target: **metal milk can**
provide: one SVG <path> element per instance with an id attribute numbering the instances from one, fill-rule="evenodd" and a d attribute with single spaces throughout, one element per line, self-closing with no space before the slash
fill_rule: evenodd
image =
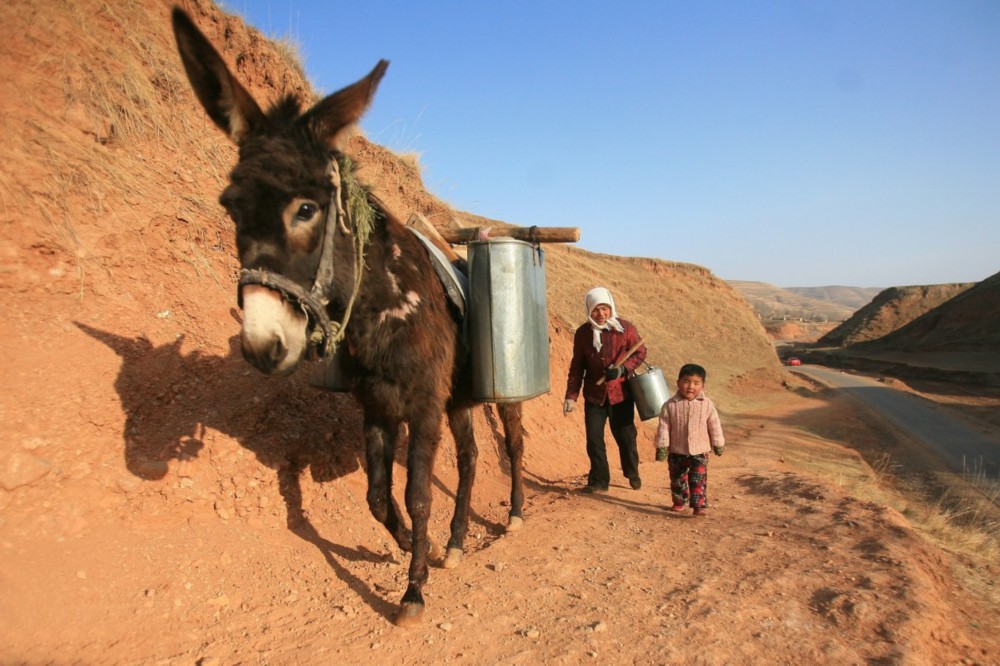
<path id="1" fill-rule="evenodd" d="M 529 243 L 509 238 L 497 238 L 470 243 L 468 247 L 469 303 L 467 314 L 472 367 L 473 397 L 481 402 L 512 402 L 521 401 L 549 392 L 549 349 L 544 252 Z"/>

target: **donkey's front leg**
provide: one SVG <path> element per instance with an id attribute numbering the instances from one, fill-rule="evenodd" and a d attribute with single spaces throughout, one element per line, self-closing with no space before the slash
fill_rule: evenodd
<path id="1" fill-rule="evenodd" d="M 423 416 L 418 422 L 411 422 L 408 455 L 408 468 L 405 495 L 406 508 L 412 522 L 412 549 L 408 583 L 396 621 L 397 626 L 410 626 L 420 623 L 424 609 L 422 589 L 428 578 L 428 556 L 430 545 L 428 534 L 428 525 L 431 507 L 431 482 L 435 455 L 438 442 L 441 416 L 436 418 Z"/>
<path id="2" fill-rule="evenodd" d="M 392 476 L 395 450 L 401 424 L 370 418 L 366 414 L 364 427 L 366 442 L 366 455 L 368 484 L 367 501 L 372 515 L 385 526 L 396 542 L 403 551 L 411 551 L 412 545 L 409 532 L 400 519 L 399 508 L 392 495 Z"/>
<path id="3" fill-rule="evenodd" d="M 475 480 L 478 450 L 475 440 L 471 408 L 466 407 L 449 411 L 449 424 L 456 446 L 458 470 L 458 486 L 456 495 L 454 515 L 450 525 L 450 536 L 447 548 L 447 554 L 443 564 L 444 568 L 456 568 L 461 561 L 464 551 L 464 541 L 468 530 L 469 510 L 473 485 Z"/>

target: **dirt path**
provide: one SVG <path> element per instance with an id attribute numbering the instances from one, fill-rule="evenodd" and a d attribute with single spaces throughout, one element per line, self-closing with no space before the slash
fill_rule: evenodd
<path id="1" fill-rule="evenodd" d="M 950 571 L 957 563 L 922 540 L 898 513 L 877 503 L 855 499 L 828 479 L 803 470 L 810 465 L 836 469 L 844 486 L 865 482 L 870 471 L 842 449 L 788 424 L 807 417 L 780 409 L 731 429 L 728 454 L 712 460 L 709 493 L 712 515 L 702 518 L 665 512 L 668 479 L 665 464 L 643 462 L 644 488 L 634 492 L 618 481 L 605 496 L 577 493 L 582 478 L 545 479 L 529 469 L 528 521 L 519 533 L 503 534 L 503 506 L 478 510 L 466 559 L 457 570 L 432 569 L 425 627 L 401 631 L 389 621 L 404 585 L 406 560 L 364 510 L 361 474 L 330 482 L 323 506 L 307 507 L 298 525 L 221 522 L 193 509 L 185 523 L 168 516 L 117 529 L 101 529 L 62 543 L 5 544 L 5 602 L 0 602 L 5 628 L 0 630 L 6 663 L 320 664 L 555 663 L 999 663 L 998 620 L 955 586 Z M 439 501 L 434 524 L 443 536 L 448 503 Z M 814 411 L 812 420 L 838 416 Z"/>

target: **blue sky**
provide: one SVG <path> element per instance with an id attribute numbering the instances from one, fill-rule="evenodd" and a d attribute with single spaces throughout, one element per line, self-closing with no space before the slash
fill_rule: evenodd
<path id="1" fill-rule="evenodd" d="M 271 37 L 288 37 L 299 46 L 309 78 L 317 89 L 328 94 L 366 74 L 381 57 L 392 62 L 362 127 L 369 138 L 399 153 L 418 153 L 426 188 L 456 208 L 521 225 L 580 226 L 584 249 L 618 255 L 654 257 L 703 265 L 724 279 L 763 281 L 782 287 L 840 285 L 875 287 L 979 281 L 1000 271 L 1000 2 L 993 0 L 785 2 L 428 1 L 232 0 L 223 4 Z"/>

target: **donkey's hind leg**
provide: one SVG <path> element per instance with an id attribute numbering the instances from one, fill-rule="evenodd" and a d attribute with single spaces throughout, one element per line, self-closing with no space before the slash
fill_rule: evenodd
<path id="1" fill-rule="evenodd" d="M 522 467 L 524 447 L 522 417 L 522 402 L 514 403 L 501 403 L 497 405 L 500 418 L 504 425 L 505 441 L 505 448 L 510 461 L 511 483 L 510 510 L 507 531 L 512 532 L 518 530 L 523 522 L 523 507 L 524 499 Z"/>
<path id="2" fill-rule="evenodd" d="M 475 440 L 471 407 L 462 407 L 450 410 L 448 414 L 449 424 L 456 446 L 459 482 L 456 495 L 455 510 L 450 526 L 450 536 L 447 547 L 447 554 L 443 563 L 443 568 L 456 568 L 460 562 L 464 552 L 464 543 L 467 533 L 472 490 L 475 480 L 478 450 Z"/>
<path id="3" fill-rule="evenodd" d="M 372 515 L 383 524 L 403 551 L 412 551 L 411 533 L 400 518 L 400 510 L 392 495 L 392 476 L 395 450 L 400 430 L 400 423 L 377 420 L 366 415 L 364 427 L 366 442 L 366 454 L 368 483 L 367 500 Z"/>

